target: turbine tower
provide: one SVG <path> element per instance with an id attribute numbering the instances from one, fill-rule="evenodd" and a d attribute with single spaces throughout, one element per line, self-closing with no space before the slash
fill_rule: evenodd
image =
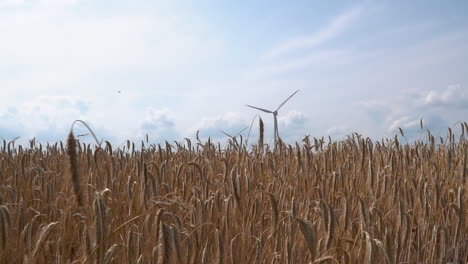
<path id="1" fill-rule="evenodd" d="M 277 119 L 278 114 L 278 110 L 291 98 L 298 92 L 300 91 L 298 90 L 297 90 L 284 101 L 273 111 L 257 107 L 249 105 L 245 105 L 247 106 L 264 112 L 273 114 L 274 120 L 274 145 L 276 149 L 277 140 L 279 140 L 279 135 Z"/>

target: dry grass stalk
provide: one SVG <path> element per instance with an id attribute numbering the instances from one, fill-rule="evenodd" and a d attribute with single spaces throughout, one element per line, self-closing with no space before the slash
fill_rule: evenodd
<path id="1" fill-rule="evenodd" d="M 261 118 L 259 118 L 259 132 L 258 147 L 261 154 L 263 152 L 264 140 L 264 124 Z"/>
<path id="2" fill-rule="evenodd" d="M 73 187 L 77 200 L 79 206 L 83 206 L 83 195 L 81 189 L 78 163 L 76 149 L 76 142 L 72 131 L 70 131 L 70 132 L 67 139 L 67 149 L 69 160 L 70 166 L 70 170 Z"/>
<path id="3" fill-rule="evenodd" d="M 334 210 L 334 208 L 330 205 L 329 204 L 325 207 L 327 208 L 328 218 L 329 219 L 327 231 L 326 246 L 329 250 L 333 241 L 333 236 L 335 231 L 335 227 L 337 222 L 337 219 Z"/>
<path id="4" fill-rule="evenodd" d="M 365 254 L 364 263 L 366 264 L 370 264 L 374 263 L 373 243 L 373 241 L 368 232 L 364 231 L 366 244 L 365 250 Z"/>
<path id="5" fill-rule="evenodd" d="M 52 233 L 52 231 L 54 228 L 59 222 L 52 222 L 42 228 L 36 243 L 32 252 L 32 259 L 36 259 L 47 241 Z"/>
<path id="6" fill-rule="evenodd" d="M 202 258 L 201 263 L 204 264 L 208 264 L 208 250 L 207 252 L 208 244 L 208 240 L 205 244 L 205 246 L 203 248 L 202 254 Z"/>
<path id="7" fill-rule="evenodd" d="M 183 256 L 182 255 L 181 243 L 179 237 L 179 233 L 180 233 L 177 227 L 178 226 L 172 225 L 171 224 L 170 231 L 171 246 L 174 252 L 175 258 L 177 263 L 182 263 Z"/>
<path id="8" fill-rule="evenodd" d="M 224 251 L 223 238 L 221 233 L 217 228 L 215 234 L 217 252 L 217 256 L 216 263 L 219 264 L 224 264 Z"/>
<path id="9" fill-rule="evenodd" d="M 315 232 L 315 228 L 312 223 L 303 220 L 299 218 L 295 218 L 299 223 L 300 229 L 305 240 L 308 248 L 311 255 L 312 260 L 314 260 L 316 256 L 317 242 L 317 240 Z"/>
<path id="10" fill-rule="evenodd" d="M 158 264 L 169 263 L 172 252 L 171 246 L 170 243 L 170 236 L 168 228 L 162 221 L 159 226 L 158 249 L 158 255 L 157 262 Z"/>
<path id="11" fill-rule="evenodd" d="M 269 197 L 271 205 L 272 213 L 272 217 L 273 223 L 272 228 L 273 232 L 275 230 L 277 225 L 278 225 L 279 217 L 279 212 L 278 205 L 277 201 L 275 197 L 272 193 L 267 193 L 267 194 Z"/>
<path id="12" fill-rule="evenodd" d="M 8 238 L 8 234 L 10 230 L 11 224 L 11 216 L 10 212 L 7 207 L 3 206 L 0 206 L 0 245 L 1 249 L 5 249 Z"/>
<path id="13" fill-rule="evenodd" d="M 106 252 L 105 254 L 104 261 L 105 264 L 113 263 L 115 257 L 115 253 L 117 250 L 119 246 L 118 244 L 113 244 Z"/>
<path id="14" fill-rule="evenodd" d="M 96 236 L 97 258 L 97 263 L 104 263 L 106 251 L 107 251 L 106 243 L 107 231 L 107 218 L 106 216 L 107 212 L 104 200 L 101 193 L 97 192 L 96 191 L 94 203 L 95 213 L 95 230 Z"/>

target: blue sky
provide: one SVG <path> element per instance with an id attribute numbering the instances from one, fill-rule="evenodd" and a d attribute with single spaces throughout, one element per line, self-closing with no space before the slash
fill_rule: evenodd
<path id="1" fill-rule="evenodd" d="M 27 139 L 34 137 L 43 142 L 64 139 L 73 120 L 80 119 L 87 121 L 100 137 L 118 144 L 126 139 L 141 140 L 147 133 L 152 142 L 193 137 L 198 129 L 201 136 L 224 140 L 225 138 L 218 130 L 234 133 L 249 125 L 258 112 L 244 106 L 250 104 L 272 110 L 297 89 L 302 90 L 282 108 L 279 114 L 280 135 L 290 142 L 301 139 L 305 135 L 328 136 L 339 139 L 354 131 L 376 139 L 392 136 L 400 127 L 417 137 L 420 118 L 435 133 L 442 133 L 459 121 L 467 121 L 468 101 L 468 19 L 464 13 L 468 8 L 467 1 L 335 1 L 331 3 L 323 1 L 237 1 L 194 1 L 162 0 L 158 1 L 32 0 L 0 0 L 0 91 L 3 99 L 0 105 L 0 137 L 9 140 L 17 136 Z M 272 135 L 272 116 L 261 113 L 269 139 Z"/>

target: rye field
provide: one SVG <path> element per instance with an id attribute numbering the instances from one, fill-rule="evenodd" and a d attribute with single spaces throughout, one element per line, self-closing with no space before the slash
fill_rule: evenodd
<path id="1" fill-rule="evenodd" d="M 128 142 L 123 146 L 115 149 L 108 143 L 98 146 L 81 142 L 71 134 L 67 140 L 53 144 L 40 144 L 33 141 L 21 146 L 5 141 L 0 146 L 0 263 L 284 263 L 468 263 L 467 189 L 468 167 L 468 125 L 463 123 L 457 137 L 450 129 L 446 138 L 434 137 L 428 130 L 419 141 L 407 143 L 402 136 L 374 141 L 354 133 L 342 140 L 306 137 L 292 146 L 279 142 L 275 150 L 261 141 L 251 146 L 232 141 L 225 145 L 197 140 L 151 145 L 144 142 Z"/>

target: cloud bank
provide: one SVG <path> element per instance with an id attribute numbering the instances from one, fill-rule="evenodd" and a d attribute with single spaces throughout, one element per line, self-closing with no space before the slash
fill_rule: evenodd
<path id="1" fill-rule="evenodd" d="M 468 111 L 468 99 L 467 97 L 468 89 L 459 85 L 450 85 L 444 89 L 409 92 L 396 98 L 376 101 L 376 100 L 361 102 L 360 104 L 375 127 L 377 131 L 383 131 L 383 135 L 390 136 L 399 133 L 397 129 L 402 128 L 408 138 L 416 139 L 426 132 L 420 129 L 420 123 L 422 118 L 424 129 L 428 129 L 435 134 L 444 135 L 449 127 L 453 127 L 458 121 L 466 121 L 466 114 Z"/>
<path id="2" fill-rule="evenodd" d="M 61 96 L 43 96 L 31 101 L 29 101 L 17 106 L 9 106 L 0 112 L 0 137 L 7 140 L 19 136 L 26 139 L 30 139 L 35 137 L 40 141 L 54 141 L 65 138 L 70 128 L 72 121 L 78 119 L 87 119 L 87 115 L 89 108 L 89 102 L 75 97 Z"/>
<path id="3" fill-rule="evenodd" d="M 179 140 L 180 135 L 177 130 L 176 127 L 174 115 L 167 109 L 156 109 L 151 107 L 146 110 L 143 120 L 140 121 L 139 133 L 139 137 L 144 138 L 147 134 L 151 142 L 160 142 L 166 140 L 170 141 L 175 140 Z"/>

